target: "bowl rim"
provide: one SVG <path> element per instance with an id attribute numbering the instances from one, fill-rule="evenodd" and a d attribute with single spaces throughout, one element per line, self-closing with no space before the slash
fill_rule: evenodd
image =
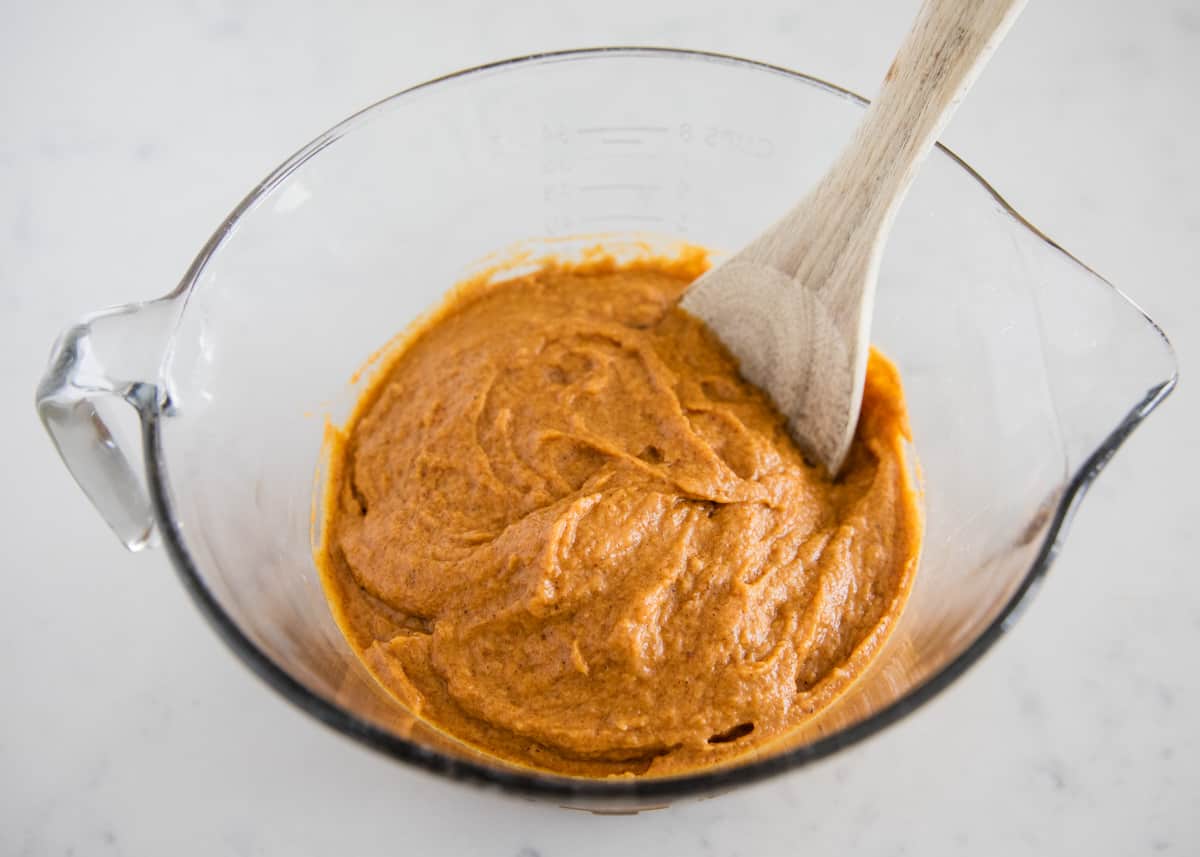
<path id="1" fill-rule="evenodd" d="M 1170 378 L 1151 388 L 1068 479 L 1031 567 L 989 625 L 949 663 L 897 699 L 857 723 L 783 753 L 730 766 L 659 778 L 588 779 L 539 772 L 494 768 L 441 753 L 376 726 L 305 686 L 261 650 L 223 609 L 190 556 L 172 504 L 162 446 L 162 415 L 169 412 L 169 404 L 142 410 L 143 447 L 152 506 L 167 551 L 185 588 L 218 635 L 249 669 L 292 704 L 334 730 L 390 758 L 449 779 L 542 799 L 608 802 L 651 801 L 661 804 L 677 799 L 719 793 L 803 767 L 865 740 L 920 708 L 946 688 L 982 657 L 1013 624 L 1029 603 L 1058 552 L 1069 523 L 1089 485 L 1128 436 L 1176 387 L 1177 371 Z M 201 250 L 170 297 L 182 297 L 181 316 L 190 293 L 207 264 L 246 212 L 296 169 L 351 129 L 360 119 L 384 105 L 439 84 L 510 67 L 560 61 L 642 57 L 724 64 L 775 73 L 862 105 L 870 103 L 857 93 L 812 75 L 727 54 L 670 47 L 608 46 L 535 53 L 467 68 L 400 91 L 359 110 L 297 151 L 259 183 L 228 215 Z M 1005 212 L 1047 243 L 1116 291 L 1114 287 L 1024 218 L 973 168 L 940 142 L 937 147 L 971 176 Z M 1143 316 L 1169 346 L 1164 332 L 1142 311 Z M 171 358 L 169 346 L 162 365 Z"/>

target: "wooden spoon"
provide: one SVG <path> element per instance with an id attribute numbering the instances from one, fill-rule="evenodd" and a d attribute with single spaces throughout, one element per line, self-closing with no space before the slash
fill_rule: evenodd
<path id="1" fill-rule="evenodd" d="M 743 376 L 768 392 L 788 419 L 792 436 L 834 476 L 844 461 L 859 418 L 868 351 L 868 337 L 880 257 L 896 211 L 924 157 L 1023 6 L 1026 0 L 926 0 L 849 146 L 820 181 L 796 207 L 738 253 L 694 283 L 682 299 L 682 307 L 703 319 L 740 361 Z"/>

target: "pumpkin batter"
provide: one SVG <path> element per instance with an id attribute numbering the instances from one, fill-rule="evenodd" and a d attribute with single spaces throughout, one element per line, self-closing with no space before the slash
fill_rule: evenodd
<path id="1" fill-rule="evenodd" d="M 780 737 L 827 706 L 860 675 L 894 625 L 913 581 L 920 538 L 920 514 L 906 459 L 907 421 L 897 371 L 883 356 L 871 353 L 860 422 L 842 477 L 835 481 L 807 464 L 766 395 L 739 377 L 736 362 L 707 328 L 675 305 L 683 290 L 707 265 L 703 251 L 691 250 L 674 260 L 648 259 L 622 265 L 605 256 L 574 264 L 552 263 L 517 280 L 461 286 L 437 315 L 409 338 L 371 383 L 346 427 L 333 433 L 329 496 L 319 557 L 332 607 L 343 631 L 377 680 L 405 706 L 455 737 L 511 762 L 571 775 L 671 774 L 722 762 Z"/>

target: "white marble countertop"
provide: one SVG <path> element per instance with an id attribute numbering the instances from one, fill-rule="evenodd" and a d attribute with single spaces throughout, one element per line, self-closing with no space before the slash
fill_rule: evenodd
<path id="1" fill-rule="evenodd" d="M 61 467 L 34 416 L 31 395 L 53 337 L 76 316 L 106 305 L 154 296 L 172 287 L 211 230 L 249 187 L 302 142 L 364 104 L 423 79 L 479 62 L 546 49 L 610 43 L 660 44 L 718 50 L 789 65 L 870 93 L 917 5 L 915 0 L 755 0 L 744 11 L 714 0 L 611 0 L 599 3 L 463 0 L 438 3 L 344 4 L 178 0 L 158 3 L 26 3 L 7 7 L 0 33 L 0 394 L 5 455 L 0 508 L 6 558 L 0 592 L 0 853 L 18 855 L 266 855 L 398 853 L 551 857 L 615 853 L 745 855 L 784 853 L 937 854 L 1200 854 L 1200 596 L 1197 471 L 1200 400 L 1189 384 L 1188 359 L 1200 335 L 1200 184 L 1195 159 L 1200 130 L 1200 9 L 1193 0 L 1033 2 L 945 138 L 1038 225 L 1127 291 L 1172 335 L 1183 362 L 1184 386 L 1131 440 L 1089 494 L 1046 587 L 1012 633 L 945 695 L 882 735 L 819 766 L 724 797 L 636 817 L 602 818 L 496 798 L 404 769 L 315 724 L 261 684 L 228 653 L 190 603 L 161 552 L 126 555 Z"/>

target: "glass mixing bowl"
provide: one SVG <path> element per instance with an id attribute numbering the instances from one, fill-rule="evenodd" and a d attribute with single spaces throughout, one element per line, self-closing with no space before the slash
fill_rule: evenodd
<path id="1" fill-rule="evenodd" d="M 350 379 L 372 352 L 428 309 L 486 253 L 541 235 L 563 253 L 581 242 L 553 238 L 603 232 L 609 241 L 682 239 L 721 250 L 735 250 L 798 199 L 852 134 L 865 101 L 813 77 L 725 56 L 651 49 L 600 49 L 533 56 L 463 72 L 402 92 L 346 120 L 299 151 L 250 193 L 213 235 L 175 290 L 162 299 L 95 314 L 62 335 L 38 392 L 38 409 L 62 457 L 119 537 L 132 549 L 161 540 L 197 604 L 236 654 L 262 679 L 320 721 L 396 760 L 457 779 L 589 809 L 633 810 L 720 791 L 806 765 L 881 730 L 949 685 L 1008 629 L 1052 559 L 1083 491 L 1125 438 L 1170 392 L 1177 376 L 1173 354 L 1162 332 L 1122 294 L 1031 226 L 964 162 L 942 147 L 929 157 L 900 213 L 882 263 L 872 339 L 902 370 L 925 488 L 926 536 L 920 568 L 907 610 L 872 670 L 831 710 L 787 741 L 720 769 L 661 779 L 572 780 L 493 761 L 416 720 L 382 693 L 359 663 L 331 618 L 312 557 L 317 527 L 314 481 L 326 419 L 344 420 L 363 381 Z M 131 465 L 109 409 L 131 404 L 139 416 L 144 468 Z"/>

